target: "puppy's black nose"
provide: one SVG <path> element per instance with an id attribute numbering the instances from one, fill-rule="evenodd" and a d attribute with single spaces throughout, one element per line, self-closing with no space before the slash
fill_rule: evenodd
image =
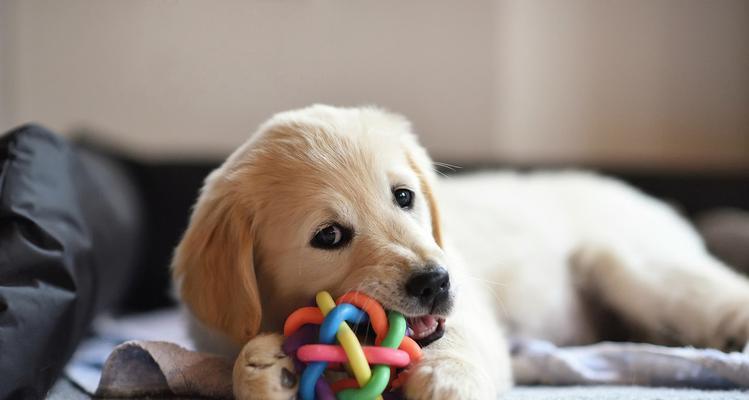
<path id="1" fill-rule="evenodd" d="M 449 274 L 443 267 L 438 268 L 427 272 L 422 272 L 414 273 L 409 279 L 406 284 L 406 290 L 409 295 L 418 298 L 419 302 L 424 306 L 433 307 L 436 301 L 443 301 L 447 299 L 447 295 L 450 288 Z"/>

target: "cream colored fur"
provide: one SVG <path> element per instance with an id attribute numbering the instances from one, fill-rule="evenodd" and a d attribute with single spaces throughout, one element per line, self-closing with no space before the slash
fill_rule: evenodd
<path id="1" fill-rule="evenodd" d="M 318 290 L 327 289 L 338 295 L 348 290 L 363 290 L 389 307 L 413 316 L 425 312 L 409 301 L 403 289 L 407 277 L 429 262 L 441 265 L 450 271 L 455 307 L 447 319 L 445 336 L 425 349 L 425 359 L 413 368 L 406 389 L 408 399 L 491 399 L 512 385 L 506 333 L 546 338 L 560 344 L 587 343 L 601 338 L 590 304 L 602 305 L 625 321 L 630 330 L 646 340 L 723 348 L 749 339 L 749 283 L 709 255 L 693 228 L 668 207 L 615 180 L 581 172 L 521 174 L 501 172 L 437 179 L 425 150 L 419 146 L 405 118 L 373 108 L 341 108 L 315 106 L 274 116 L 207 179 L 184 239 L 176 250 L 173 267 L 183 301 L 196 317 L 194 326 L 199 345 L 207 349 L 239 356 L 235 365 L 235 394 L 240 398 L 289 399 L 296 389 L 282 370 L 291 364 L 279 350 L 281 323 L 292 310 L 307 303 Z M 326 251 L 309 247 L 310 238 L 321 225 L 332 220 L 348 224 L 356 231 L 353 241 L 342 250 Z M 401 210 L 393 204 L 391 189 L 396 186 L 410 187 L 417 195 L 412 211 Z"/>

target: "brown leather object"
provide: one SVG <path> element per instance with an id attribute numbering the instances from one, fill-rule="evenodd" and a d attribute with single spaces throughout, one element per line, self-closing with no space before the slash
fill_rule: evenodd
<path id="1" fill-rule="evenodd" d="M 190 351 L 172 343 L 155 341 L 129 341 L 116 347 L 106 361 L 102 372 L 102 376 L 95 397 L 120 398 L 163 397 L 232 399 L 232 373 L 233 363 L 225 358 L 209 354 Z"/>

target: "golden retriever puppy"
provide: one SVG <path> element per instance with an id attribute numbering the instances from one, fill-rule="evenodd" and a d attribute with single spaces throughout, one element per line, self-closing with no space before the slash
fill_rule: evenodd
<path id="1" fill-rule="evenodd" d="M 319 105 L 275 115 L 207 178 L 185 234 L 174 255 L 173 272 L 182 300 L 194 317 L 193 332 L 199 348 L 235 356 L 234 387 L 238 398 L 289 399 L 297 389 L 290 360 L 280 351 L 282 322 L 294 309 L 307 304 L 318 290 L 329 290 L 334 296 L 357 289 L 407 316 L 415 339 L 424 346 L 424 359 L 413 367 L 404 391 L 409 399 L 491 399 L 511 386 L 511 368 L 504 334 L 535 336 L 563 344 L 586 343 L 606 337 L 597 317 L 602 309 L 621 320 L 636 339 L 723 348 L 744 343 L 749 337 L 749 283 L 709 255 L 694 230 L 668 207 L 616 181 L 581 172 L 522 174 L 502 172 L 438 179 L 428 155 L 418 142 L 405 118 L 374 108 L 338 108 Z"/>

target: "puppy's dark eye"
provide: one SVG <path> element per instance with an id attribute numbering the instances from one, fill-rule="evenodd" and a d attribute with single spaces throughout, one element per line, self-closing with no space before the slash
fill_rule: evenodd
<path id="1" fill-rule="evenodd" d="M 399 207 L 406 209 L 410 209 L 412 206 L 414 194 L 411 190 L 405 189 L 397 189 L 393 191 L 394 198 Z"/>
<path id="2" fill-rule="evenodd" d="M 352 231 L 349 229 L 337 224 L 331 224 L 317 231 L 309 243 L 313 247 L 326 250 L 335 249 L 345 246 L 351 239 Z"/>

